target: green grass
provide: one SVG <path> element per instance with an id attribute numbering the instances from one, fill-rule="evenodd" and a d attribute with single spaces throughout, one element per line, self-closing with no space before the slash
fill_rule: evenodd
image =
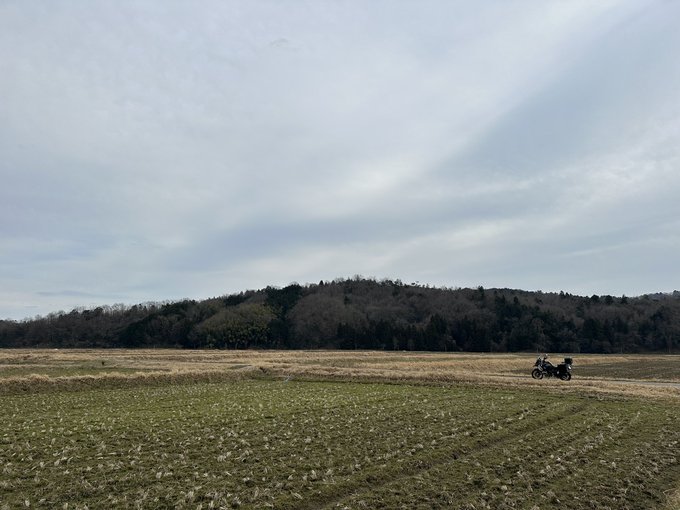
<path id="1" fill-rule="evenodd" d="M 525 389 L 504 390 L 466 386 L 450 387 L 267 380 L 245 380 L 222 383 L 38 393 L 0 396 L 0 508 L 48 508 L 314 508 L 555 508 L 558 499 L 568 508 L 646 509 L 661 506 L 665 490 L 679 486 L 680 412 L 676 403 L 554 395 Z"/>

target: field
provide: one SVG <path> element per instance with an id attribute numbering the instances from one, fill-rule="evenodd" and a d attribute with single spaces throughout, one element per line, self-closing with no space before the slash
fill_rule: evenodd
<path id="1" fill-rule="evenodd" d="M 375 508 L 546 509 L 550 508 L 673 509 L 680 503 L 680 419 L 679 358 L 671 356 L 575 356 L 574 379 L 568 383 L 550 380 L 534 381 L 528 375 L 535 356 L 338 352 L 27 351 L 0 351 L 0 509 L 29 508 L 291 508 Z"/>

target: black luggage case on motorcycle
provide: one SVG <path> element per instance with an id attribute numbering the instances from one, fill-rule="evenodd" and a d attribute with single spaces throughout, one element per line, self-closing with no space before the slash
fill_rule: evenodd
<path id="1" fill-rule="evenodd" d="M 572 358 L 564 358 L 564 362 L 569 365 L 570 365 L 574 364 L 572 362 Z"/>

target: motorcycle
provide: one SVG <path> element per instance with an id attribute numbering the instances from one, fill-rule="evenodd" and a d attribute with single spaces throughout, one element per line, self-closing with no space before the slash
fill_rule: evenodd
<path id="1" fill-rule="evenodd" d="M 545 377 L 557 377 L 564 381 L 570 381 L 571 376 L 573 358 L 564 358 L 564 362 L 560 363 L 555 367 L 551 362 L 547 360 L 547 356 L 540 357 L 539 355 L 535 363 L 531 374 L 533 379 L 542 379 Z"/>

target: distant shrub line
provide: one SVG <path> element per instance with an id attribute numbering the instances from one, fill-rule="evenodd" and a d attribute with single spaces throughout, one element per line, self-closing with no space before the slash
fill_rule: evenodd
<path id="1" fill-rule="evenodd" d="M 170 384 L 214 383 L 252 378 L 252 372 L 256 369 L 250 369 L 243 371 L 210 371 L 135 373 L 125 375 L 113 373 L 109 374 L 51 377 L 40 375 L 34 375 L 4 378 L 0 382 L 0 395 L 4 395 L 56 391 L 79 391 L 97 389 L 122 388 L 144 386 L 162 386 Z"/>

